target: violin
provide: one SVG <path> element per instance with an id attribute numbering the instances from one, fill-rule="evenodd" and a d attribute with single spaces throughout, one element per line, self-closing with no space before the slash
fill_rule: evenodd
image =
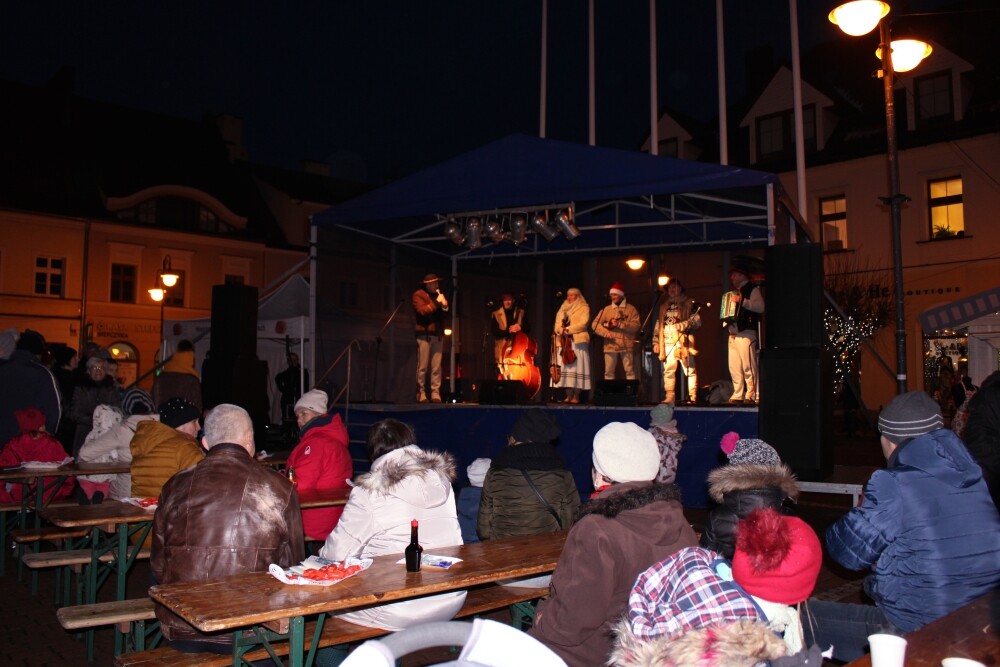
<path id="1" fill-rule="evenodd" d="M 566 331 L 569 325 L 569 318 L 564 316 L 562 324 L 563 328 L 563 333 L 558 335 L 559 339 L 559 345 L 561 349 L 560 356 L 563 365 L 572 364 L 576 359 L 576 354 L 573 348 L 573 340 L 572 335 Z"/>

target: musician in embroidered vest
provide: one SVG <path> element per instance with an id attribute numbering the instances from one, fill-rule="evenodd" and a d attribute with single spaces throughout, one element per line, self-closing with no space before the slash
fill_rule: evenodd
<path id="1" fill-rule="evenodd" d="M 759 398 L 758 344 L 758 326 L 765 307 L 763 296 L 759 286 L 750 282 L 750 271 L 744 264 L 735 263 L 730 267 L 729 280 L 736 293 L 732 297 L 738 306 L 736 317 L 728 326 L 729 336 L 728 355 L 729 369 L 734 388 L 730 403 L 756 404 Z"/>
<path id="2" fill-rule="evenodd" d="M 697 352 L 692 332 L 700 326 L 701 319 L 698 313 L 692 308 L 693 302 L 686 294 L 683 285 L 679 280 L 671 279 L 667 287 L 666 299 L 660 307 L 656 325 L 653 334 L 653 353 L 657 355 L 663 365 L 663 378 L 665 393 L 664 403 L 675 404 L 676 365 L 680 364 L 683 373 L 687 380 L 687 403 L 692 404 L 696 401 L 697 391 L 697 375 L 694 356 Z"/>
<path id="3" fill-rule="evenodd" d="M 616 281 L 609 290 L 610 303 L 599 312 L 592 324 L 593 331 L 604 339 L 604 380 L 614 380 L 619 357 L 620 358 L 627 380 L 636 380 L 633 353 L 634 342 L 641 327 L 640 315 L 634 306 L 626 302 L 623 286 Z"/>

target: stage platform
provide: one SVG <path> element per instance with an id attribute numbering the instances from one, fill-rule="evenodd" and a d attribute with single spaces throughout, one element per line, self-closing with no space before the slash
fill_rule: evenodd
<path id="1" fill-rule="evenodd" d="M 630 421 L 648 429 L 653 405 L 633 407 L 549 404 L 529 405 L 429 404 L 402 405 L 378 403 L 353 404 L 345 411 L 358 473 L 358 465 L 363 459 L 367 463 L 363 445 L 368 427 L 378 420 L 391 417 L 413 425 L 416 431 L 418 444 L 424 448 L 449 451 L 458 459 L 458 487 L 467 484 L 465 469 L 475 459 L 481 457 L 493 458 L 505 445 L 507 435 L 517 416 L 530 407 L 540 407 L 555 415 L 561 427 L 561 436 L 557 444 L 584 497 L 591 491 L 591 447 L 594 434 L 604 425 L 613 421 Z M 707 473 L 727 460 L 719 447 L 720 437 L 728 431 L 736 431 L 743 437 L 758 437 L 758 411 L 756 407 L 719 406 L 715 407 L 677 407 L 674 414 L 679 430 L 688 437 L 679 455 L 677 482 L 681 489 L 685 507 L 702 508 L 709 506 L 706 483 Z"/>

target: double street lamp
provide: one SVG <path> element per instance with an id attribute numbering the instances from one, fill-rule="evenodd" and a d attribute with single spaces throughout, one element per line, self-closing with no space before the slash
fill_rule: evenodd
<path id="1" fill-rule="evenodd" d="M 179 275 L 173 272 L 171 265 L 171 260 L 170 255 L 166 255 L 163 259 L 161 267 L 161 271 L 158 275 L 156 285 L 148 291 L 152 300 L 160 304 L 160 361 L 164 361 L 165 355 L 164 310 L 167 289 L 175 286 L 179 279 Z"/>
<path id="2" fill-rule="evenodd" d="M 895 116 L 894 91 L 895 73 L 911 71 L 931 53 L 931 46 L 916 39 L 892 40 L 890 21 L 886 19 L 890 11 L 889 5 L 881 0 L 855 0 L 836 7 L 829 15 L 829 20 L 850 36 L 859 36 L 867 34 L 878 27 L 880 31 L 880 43 L 875 55 L 882 60 L 882 66 L 878 73 L 883 80 L 886 119 L 888 176 L 890 191 L 889 197 L 879 197 L 882 202 L 889 205 L 892 231 L 895 308 L 897 369 L 896 373 L 897 393 L 901 394 L 907 392 L 906 333 L 904 311 L 903 269 L 901 243 L 901 205 L 910 198 L 900 192 L 897 135 Z"/>

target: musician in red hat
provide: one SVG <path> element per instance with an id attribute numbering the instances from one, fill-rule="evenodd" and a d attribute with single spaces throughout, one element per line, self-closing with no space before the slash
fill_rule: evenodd
<path id="1" fill-rule="evenodd" d="M 614 380 L 619 358 L 620 358 L 627 380 L 636 380 L 633 355 L 634 342 L 641 327 L 641 323 L 638 311 L 634 306 L 626 302 L 624 289 L 620 282 L 615 282 L 609 289 L 610 304 L 604 307 L 598 314 L 592 324 L 593 331 L 604 340 L 604 380 Z"/>
<path id="2" fill-rule="evenodd" d="M 758 355 L 759 351 L 758 330 L 761 315 L 765 309 L 764 299 L 759 285 L 751 282 L 751 275 L 748 266 L 735 262 L 730 268 L 729 279 L 734 291 L 731 298 L 738 306 L 736 316 L 728 325 L 729 339 L 728 354 L 729 368 L 734 388 L 730 403 L 756 404 L 758 400 L 759 382 Z"/>

